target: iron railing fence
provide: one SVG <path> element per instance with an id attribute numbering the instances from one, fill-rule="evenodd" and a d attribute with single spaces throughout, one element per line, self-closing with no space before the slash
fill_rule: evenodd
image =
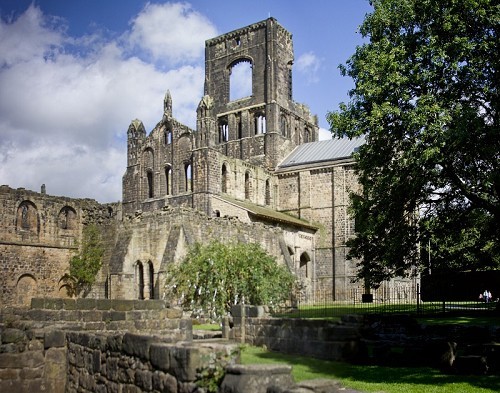
<path id="1" fill-rule="evenodd" d="M 295 295 L 284 308 L 275 311 L 275 315 L 282 317 L 313 318 L 335 318 L 347 314 L 367 314 L 371 313 L 378 314 L 398 314 L 432 315 L 440 314 L 445 315 L 458 315 L 477 314 L 495 310 L 498 301 L 485 302 L 479 299 L 472 299 L 464 301 L 448 300 L 422 301 L 420 294 L 420 284 L 415 284 L 400 290 L 387 287 L 381 287 L 375 290 L 371 290 L 369 294 L 365 294 L 363 290 L 356 288 L 343 293 L 324 290 L 317 290 L 311 293 L 303 293 Z"/>

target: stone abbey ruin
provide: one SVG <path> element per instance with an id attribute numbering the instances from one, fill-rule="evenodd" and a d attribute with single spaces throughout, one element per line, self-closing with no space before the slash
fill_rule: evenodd
<path id="1" fill-rule="evenodd" d="M 45 193 L 0 186 L 0 305 L 28 305 L 32 297 L 67 297 L 63 278 L 86 224 L 95 223 L 101 227 L 105 246 L 104 262 L 96 284 L 88 296 L 100 299 L 162 299 L 166 266 L 181 261 L 190 245 L 211 240 L 253 242 L 259 243 L 282 264 L 286 264 L 303 283 L 305 298 L 321 293 L 334 300 L 346 299 L 355 291 L 362 293 L 361 284 L 352 282 L 356 269 L 356 262 L 346 260 L 346 242 L 354 233 L 354 220 L 348 215 L 349 193 L 358 187 L 352 154 L 364 140 L 336 140 L 318 141 L 318 121 L 306 106 L 295 102 L 292 97 L 292 66 L 294 58 L 292 36 L 273 17 L 206 41 L 205 78 L 204 94 L 197 109 L 196 131 L 182 124 L 172 116 L 173 99 L 168 91 L 165 97 L 163 117 L 148 135 L 141 120 L 133 120 L 128 129 L 127 167 L 123 179 L 123 197 L 121 203 L 101 204 L 93 200 L 51 196 Z M 234 99 L 231 95 L 232 69 L 243 65 L 251 68 L 251 96 Z M 403 289 L 412 284 L 403 280 L 389 283 L 391 290 Z"/>

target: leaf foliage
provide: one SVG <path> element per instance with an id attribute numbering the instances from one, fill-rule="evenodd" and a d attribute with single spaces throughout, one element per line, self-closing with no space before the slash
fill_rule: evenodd
<path id="1" fill-rule="evenodd" d="M 69 273 L 62 277 L 69 287 L 70 296 L 75 296 L 89 291 L 96 280 L 97 275 L 102 265 L 102 261 L 104 253 L 104 248 L 101 239 L 101 235 L 98 227 L 94 223 L 84 227 L 82 235 L 82 241 L 78 253 L 71 258 L 70 262 Z"/>
<path id="2" fill-rule="evenodd" d="M 362 191 L 352 197 L 352 211 L 357 220 L 358 234 L 350 243 L 349 257 L 359 259 L 359 276 L 373 286 L 388 278 L 416 274 L 424 270 L 430 258 L 437 269 L 473 270 L 500 267 L 499 251 L 500 229 L 500 133 L 498 112 L 499 104 L 500 3 L 496 0 L 372 0 L 373 12 L 367 15 L 359 30 L 367 40 L 340 69 L 342 74 L 353 78 L 355 86 L 350 92 L 350 102 L 341 104 L 339 110 L 327 114 L 332 133 L 338 137 L 365 135 L 367 142 L 356 155 L 358 173 Z"/>
<path id="3" fill-rule="evenodd" d="M 166 294 L 168 298 L 179 300 L 185 308 L 195 311 L 200 311 L 208 315 L 215 320 L 228 313 L 232 304 L 247 304 L 275 306 L 288 299 L 295 281 L 294 277 L 287 267 L 278 264 L 274 258 L 266 253 L 260 245 L 252 243 L 236 243 L 224 244 L 217 241 L 213 241 L 207 244 L 195 243 L 189 250 L 187 255 L 181 263 L 177 265 L 171 264 L 167 271 Z"/>

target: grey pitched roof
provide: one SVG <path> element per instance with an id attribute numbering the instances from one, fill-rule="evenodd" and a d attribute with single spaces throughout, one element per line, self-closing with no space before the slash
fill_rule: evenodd
<path id="1" fill-rule="evenodd" d="M 278 168 L 282 168 L 295 166 L 336 160 L 350 157 L 359 147 L 365 143 L 365 139 L 363 135 L 362 137 L 351 139 L 345 138 L 320 141 L 303 144 L 296 147 L 278 166 Z"/>

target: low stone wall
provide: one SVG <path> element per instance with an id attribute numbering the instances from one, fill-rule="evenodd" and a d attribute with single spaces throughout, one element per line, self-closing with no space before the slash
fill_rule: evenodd
<path id="1" fill-rule="evenodd" d="M 239 358 L 239 346 L 232 344 L 224 344 L 212 342 L 197 343 L 189 342 L 173 342 L 172 337 L 132 334 L 128 333 L 106 335 L 83 332 L 67 332 L 68 350 L 68 377 L 66 393 L 85 392 L 169 392 L 188 393 L 195 392 L 200 387 L 207 387 L 216 382 L 218 374 L 222 378 L 224 368 L 230 364 L 235 364 Z"/>
<path id="2" fill-rule="evenodd" d="M 155 391 L 192 392 L 197 385 L 212 384 L 223 376 L 225 366 L 236 362 L 239 357 L 238 345 L 192 341 L 192 323 L 190 319 L 183 319 L 181 310 L 169 308 L 165 301 L 155 300 L 142 301 L 130 300 L 83 299 L 33 299 L 31 309 L 3 308 L 0 313 L 0 392 L 22 392 L 45 391 L 58 393 L 69 392 L 146 392 Z"/>
<path id="3" fill-rule="evenodd" d="M 232 327 L 226 319 L 223 325 L 223 336 L 239 342 L 259 346 L 264 346 L 273 351 L 314 357 L 322 359 L 391 366 L 425 366 L 438 368 L 445 372 L 468 374 L 500 374 L 500 326 L 421 325 L 411 316 L 399 315 L 388 316 L 378 315 L 351 315 L 342 317 L 340 323 L 321 320 L 270 318 L 261 306 L 233 306 L 232 311 Z"/>
<path id="4" fill-rule="evenodd" d="M 7 315 L 11 318 L 29 321 L 35 321 L 47 326 L 54 326 L 67 330 L 114 331 L 141 332 L 145 333 L 149 332 L 157 334 L 165 333 L 170 335 L 175 334 L 178 340 L 192 340 L 192 323 L 190 319 L 183 318 L 182 310 L 168 307 L 167 302 L 160 300 L 122 300 L 100 299 L 53 299 L 33 298 L 31 304 L 31 309 L 27 310 L 19 309 L 9 309 L 3 310 L 4 319 Z"/>
<path id="5" fill-rule="evenodd" d="M 234 306 L 231 313 L 233 318 L 233 328 L 227 329 L 228 322 L 224 321 L 223 334 L 227 337 L 243 343 L 258 346 L 265 346 L 272 351 L 295 354 L 330 360 L 350 360 L 359 356 L 362 349 L 359 321 L 354 320 L 341 323 L 322 320 L 318 320 L 287 318 L 271 318 L 265 314 L 263 306 Z"/>

